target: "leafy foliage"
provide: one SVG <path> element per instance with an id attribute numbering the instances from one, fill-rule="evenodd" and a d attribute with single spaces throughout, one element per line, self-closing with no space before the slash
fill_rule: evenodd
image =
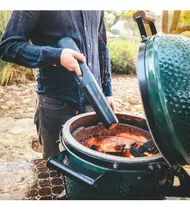
<path id="1" fill-rule="evenodd" d="M 2 60 L 0 60 L 0 72 L 7 64 L 8 63 Z"/>
<path id="2" fill-rule="evenodd" d="M 33 70 L 22 66 L 19 66 L 15 64 L 8 63 L 0 72 L 0 85 L 6 86 L 5 85 L 13 84 L 28 83 L 29 81 L 33 81 L 35 79 L 34 77 Z"/>
<path id="3" fill-rule="evenodd" d="M 111 60 L 112 71 L 113 73 L 126 74 L 136 74 L 136 59 L 139 46 L 137 44 L 127 41 L 128 40 L 116 39 L 115 40 L 109 41 L 108 44 Z"/>
<path id="4" fill-rule="evenodd" d="M 185 10 L 183 11 L 182 11 L 180 15 L 180 19 L 182 23 L 182 24 L 186 24 L 190 25 L 190 10 Z"/>
<path id="5" fill-rule="evenodd" d="M 109 10 L 105 11 L 105 16 L 104 20 L 105 20 L 106 29 L 109 31 L 111 31 L 111 29 L 116 23 L 120 21 L 124 21 L 126 29 L 129 28 L 133 29 L 133 30 L 137 31 L 137 25 L 134 21 L 133 18 L 133 14 L 137 11 L 135 10 L 125 10 L 121 11 L 113 10 Z"/>
<path id="6" fill-rule="evenodd" d="M 4 61 L 0 59 L 0 85 L 5 85 L 22 83 L 26 83 L 30 81 L 30 80 L 34 80 L 34 77 L 33 70 L 25 67 L 10 63 Z M 1 38 L 4 32 L 6 26 L 9 20 L 12 13 L 12 11 L 8 11 L 3 10 L 5 11 L 0 11 L 0 38 Z"/>
<path id="7" fill-rule="evenodd" d="M 1 19 L 0 24 L 0 37 L 2 37 L 4 31 L 10 17 L 12 13 L 12 11 L 4 11 L 0 10 L 0 21 Z"/>
<path id="8" fill-rule="evenodd" d="M 164 33 L 175 34 L 179 34 L 190 37 L 189 36 L 190 28 L 190 10 L 173 10 L 169 11 L 163 11 L 162 14 L 162 30 Z"/>
<path id="9" fill-rule="evenodd" d="M 0 10 L 0 40 L 2 36 L 6 26 L 10 17 L 12 13 L 12 11 L 4 11 Z M 0 70 L 2 70 L 7 64 L 7 62 L 0 60 Z"/>

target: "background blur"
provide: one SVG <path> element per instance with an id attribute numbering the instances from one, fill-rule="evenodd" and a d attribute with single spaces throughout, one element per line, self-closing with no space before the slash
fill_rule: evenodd
<path id="1" fill-rule="evenodd" d="M 133 15 L 137 10 L 116 10 L 118 11 L 110 10 L 105 10 L 105 22 L 107 30 L 108 41 L 108 45 L 110 53 L 111 58 L 112 72 L 116 74 L 121 74 L 136 75 L 136 59 L 138 51 L 139 46 L 141 42 L 141 38 L 136 23 L 133 19 Z M 156 20 L 155 24 L 158 32 L 162 32 L 168 34 L 180 34 L 185 36 L 190 37 L 190 10 L 159 10 L 150 11 L 146 10 L 156 15 Z M 0 85 L 18 84 L 23 83 L 27 83 L 34 80 L 35 78 L 33 69 L 28 69 L 28 68 L 5 62 L 0 59 Z M 8 10 L 0 11 L 0 39 L 4 32 L 5 28 L 12 13 L 12 11 Z"/>

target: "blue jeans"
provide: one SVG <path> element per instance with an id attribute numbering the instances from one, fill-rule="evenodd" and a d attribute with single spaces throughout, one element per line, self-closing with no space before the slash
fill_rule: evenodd
<path id="1" fill-rule="evenodd" d="M 42 145 L 43 158 L 46 159 L 57 154 L 59 151 L 59 134 L 62 128 L 62 125 L 71 118 L 77 115 L 82 113 L 94 111 L 92 107 L 90 105 L 78 106 L 72 104 L 68 101 L 61 101 L 46 96 L 40 95 L 38 95 L 36 113 L 35 112 L 34 122 L 36 125 L 39 140 Z"/>

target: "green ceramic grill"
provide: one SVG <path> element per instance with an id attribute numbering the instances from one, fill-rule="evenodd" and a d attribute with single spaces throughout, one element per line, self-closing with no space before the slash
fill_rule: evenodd
<path id="1" fill-rule="evenodd" d="M 163 195 L 160 188 L 169 184 L 173 179 L 171 174 L 168 170 L 168 167 L 162 156 L 158 153 L 148 157 L 149 156 L 130 158 L 122 157 L 99 152 L 86 147 L 81 142 L 86 141 L 92 136 L 114 136 L 122 132 L 130 132 L 131 127 L 134 133 L 141 135 L 145 135 L 148 139 L 150 135 L 145 119 L 135 116 L 129 115 L 122 113 L 116 113 L 117 118 L 119 119 L 120 125 L 115 130 L 108 130 L 100 123 L 97 114 L 93 113 L 86 113 L 73 117 L 64 124 L 61 134 L 60 142 L 64 145 L 65 150 L 57 155 L 48 160 L 48 166 L 64 173 L 65 177 L 64 181 L 68 199 L 83 199 L 98 200 L 102 199 L 106 200 L 137 199 L 162 199 Z"/>
<path id="2" fill-rule="evenodd" d="M 157 34 L 151 17 L 146 18 L 146 13 L 140 12 L 133 15 L 138 24 L 142 38 L 142 43 L 139 50 L 137 65 L 137 71 L 141 95 L 148 124 L 155 142 L 157 145 L 160 151 L 170 165 L 181 164 L 183 165 L 190 164 L 190 55 L 190 39 L 186 37 L 178 35 L 168 35 L 161 33 Z M 143 23 L 149 23 L 153 36 L 148 37 Z"/>

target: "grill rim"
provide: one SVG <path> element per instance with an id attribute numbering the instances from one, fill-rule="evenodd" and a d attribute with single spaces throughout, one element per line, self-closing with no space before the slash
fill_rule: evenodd
<path id="1" fill-rule="evenodd" d="M 85 118 L 87 116 L 97 116 L 95 112 L 90 112 L 88 113 L 81 114 L 79 115 L 74 117 L 69 120 L 63 125 L 61 142 L 63 146 L 67 148 L 75 154 L 79 155 L 78 156 L 91 162 L 98 162 L 101 166 L 102 164 L 112 168 L 113 164 L 117 163 L 120 167 L 124 168 L 128 168 L 127 165 L 132 164 L 138 166 L 150 164 L 153 162 L 162 162 L 163 158 L 161 154 L 159 153 L 155 155 L 147 157 L 141 157 L 129 158 L 116 156 L 102 153 L 92 150 L 79 143 L 79 142 L 75 140 L 70 132 L 70 127 L 73 123 L 79 119 Z M 144 118 L 131 115 L 125 113 L 115 112 L 116 116 L 123 116 L 121 115 L 127 116 L 134 117 L 145 121 L 146 122 Z"/>

